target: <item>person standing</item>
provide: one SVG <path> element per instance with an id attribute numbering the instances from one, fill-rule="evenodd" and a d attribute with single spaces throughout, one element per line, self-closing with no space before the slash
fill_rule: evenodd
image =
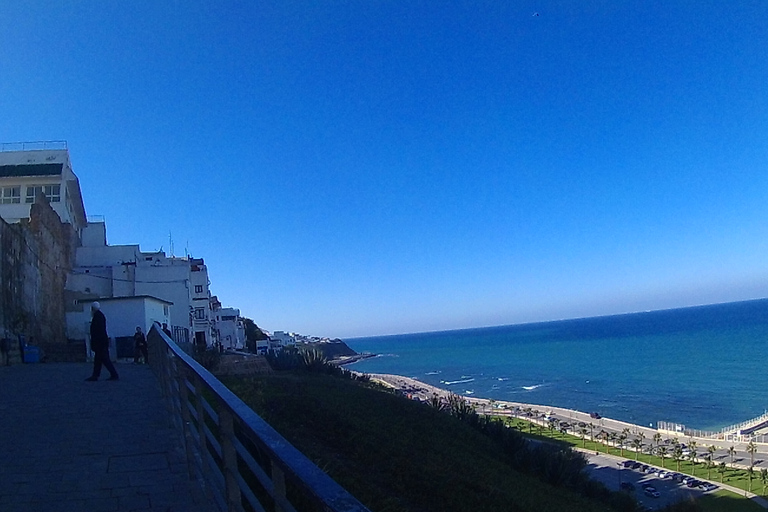
<path id="1" fill-rule="evenodd" d="M 92 320 L 90 326 L 91 349 L 94 353 L 94 363 L 92 376 L 84 380 L 87 381 L 97 381 L 100 375 L 102 364 L 110 373 L 108 380 L 118 380 L 119 376 L 112 363 L 109 356 L 109 339 L 106 327 L 106 319 L 104 315 L 100 310 L 100 304 L 97 302 L 93 302 L 91 308 Z"/>
<path id="2" fill-rule="evenodd" d="M 142 331 L 141 327 L 136 326 L 136 331 L 134 335 L 135 346 L 134 359 L 134 363 L 138 364 L 139 360 L 139 357 L 143 355 L 145 365 L 148 364 L 148 346 L 146 338 Z"/>
<path id="3" fill-rule="evenodd" d="M 10 364 L 10 339 L 4 337 L 0 339 L 0 359 L 4 365 L 9 366 Z"/>

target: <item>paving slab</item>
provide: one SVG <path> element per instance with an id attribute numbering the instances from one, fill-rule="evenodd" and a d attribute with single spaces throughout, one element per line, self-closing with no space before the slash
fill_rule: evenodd
<path id="1" fill-rule="evenodd" d="M 129 511 L 176 510 L 208 512 L 219 510 L 186 471 L 178 470 L 187 467 L 180 439 L 170 423 L 156 377 L 147 365 L 115 364 L 121 379 L 107 382 L 105 374 L 98 382 L 85 382 L 92 365 L 83 363 L 18 364 L 0 369 L 0 509 L 7 512 L 44 510 L 125 512 Z"/>

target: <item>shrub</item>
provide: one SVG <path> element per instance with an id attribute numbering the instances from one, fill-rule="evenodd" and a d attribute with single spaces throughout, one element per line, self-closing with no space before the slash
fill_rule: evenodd
<path id="1" fill-rule="evenodd" d="M 214 372 L 218 368 L 221 358 L 220 352 L 217 348 L 213 347 L 208 348 L 197 345 L 194 346 L 193 355 L 194 359 L 210 372 Z"/>

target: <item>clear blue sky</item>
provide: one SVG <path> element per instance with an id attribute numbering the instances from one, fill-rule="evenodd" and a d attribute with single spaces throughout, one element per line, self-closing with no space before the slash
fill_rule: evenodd
<path id="1" fill-rule="evenodd" d="M 143 250 L 168 249 L 172 231 L 176 256 L 188 251 L 208 263 L 213 293 L 267 329 L 344 337 L 506 324 L 768 297 L 768 2 L 554 2 L 284 1 L 270 2 L 148 2 L 3 2 L 0 6 L 0 141 L 66 139 L 89 214 L 106 216 L 110 244 L 140 243 Z"/>

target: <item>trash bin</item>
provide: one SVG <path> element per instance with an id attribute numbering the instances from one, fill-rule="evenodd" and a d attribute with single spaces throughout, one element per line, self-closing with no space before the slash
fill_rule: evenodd
<path id="1" fill-rule="evenodd" d="M 23 361 L 25 363 L 40 363 L 40 351 L 39 347 L 30 345 L 26 345 L 24 348 Z"/>

